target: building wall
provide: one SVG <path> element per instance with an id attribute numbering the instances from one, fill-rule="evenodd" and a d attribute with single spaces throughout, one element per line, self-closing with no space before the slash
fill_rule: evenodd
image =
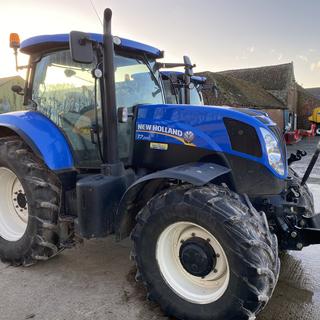
<path id="1" fill-rule="evenodd" d="M 306 96 L 302 94 L 300 96 L 299 94 L 299 99 L 298 120 L 298 128 L 303 129 L 310 129 L 311 124 L 309 120 L 308 121 L 308 117 L 312 115 L 313 109 L 318 107 L 320 106 L 319 102 L 315 99 Z"/>
<path id="2" fill-rule="evenodd" d="M 288 101 L 287 106 L 289 110 L 295 113 L 299 112 L 298 111 L 298 95 L 296 83 L 294 83 L 296 82 L 292 83 L 288 89 Z"/>
<path id="3" fill-rule="evenodd" d="M 24 88 L 24 81 L 21 77 L 17 77 L 5 83 L 0 86 L 0 113 L 1 113 L 20 110 L 24 109 L 22 105 L 23 105 L 23 97 L 12 92 L 11 87 L 14 85 L 19 85 Z"/>
<path id="4" fill-rule="evenodd" d="M 261 111 L 267 112 L 269 116 L 278 126 L 283 132 L 284 130 L 284 110 L 278 109 L 264 109 Z"/>

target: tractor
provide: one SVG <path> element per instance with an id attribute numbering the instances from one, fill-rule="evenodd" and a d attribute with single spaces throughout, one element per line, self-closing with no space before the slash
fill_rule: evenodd
<path id="1" fill-rule="evenodd" d="M 30 56 L 25 89 L 14 85 L 13 91 L 24 96 L 24 110 L 0 115 L 0 254 L 2 261 L 12 265 L 30 266 L 38 261 L 48 260 L 76 243 L 78 239 L 100 238 L 115 234 L 118 242 L 130 236 L 133 242 L 131 256 L 137 267 L 136 279 L 145 285 L 148 299 L 159 304 L 166 315 L 186 320 L 228 319 L 254 319 L 268 302 L 276 286 L 280 268 L 278 250 L 300 250 L 304 247 L 320 242 L 320 216 L 314 213 L 313 199 L 306 182 L 319 156 L 320 146 L 316 151 L 304 177 L 300 178 L 288 165 L 285 145 L 281 133 L 267 115 L 250 109 L 166 103 L 157 60 L 164 55 L 160 50 L 151 46 L 111 35 L 112 11 L 105 9 L 103 34 L 92 34 L 76 31 L 66 34 L 37 36 L 20 42 L 16 34 L 12 36 L 11 47 Z M 187 62 L 188 76 L 191 67 Z"/>

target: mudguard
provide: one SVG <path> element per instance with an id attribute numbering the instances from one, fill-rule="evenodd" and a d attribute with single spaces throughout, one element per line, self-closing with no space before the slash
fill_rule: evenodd
<path id="1" fill-rule="evenodd" d="M 217 178 L 230 172 L 232 169 L 213 163 L 202 163 L 189 163 L 163 170 L 144 176 L 131 185 L 127 190 L 120 202 L 116 216 L 115 224 L 116 226 L 116 234 L 117 240 L 121 240 L 128 236 L 134 224 L 135 215 L 148 200 L 156 193 L 159 186 L 163 180 L 173 179 L 192 184 L 196 186 L 202 186 Z M 128 208 L 130 204 L 134 203 L 142 190 L 148 183 L 148 191 L 143 195 L 143 199 L 139 201 L 140 205 L 136 205 L 134 212 L 129 212 Z"/>
<path id="2" fill-rule="evenodd" d="M 72 169 L 74 166 L 74 162 L 70 147 L 65 137 L 59 128 L 49 119 L 40 113 L 33 111 L 20 111 L 0 115 L 0 137 L 6 136 L 7 128 L 13 131 L 24 140 L 38 157 L 40 157 L 51 170 L 55 171 Z"/>

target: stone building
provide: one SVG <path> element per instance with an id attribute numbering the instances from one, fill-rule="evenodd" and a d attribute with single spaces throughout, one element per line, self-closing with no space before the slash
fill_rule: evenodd
<path id="1" fill-rule="evenodd" d="M 205 104 L 218 105 L 226 105 L 234 107 L 245 107 L 257 109 L 267 112 L 280 127 L 284 126 L 283 114 L 286 107 L 282 102 L 260 86 L 254 83 L 233 77 L 223 73 L 204 72 L 200 74 L 208 79 L 207 80 L 206 85 L 203 91 L 203 95 Z M 211 89 L 213 85 L 216 89 L 216 93 Z"/>
<path id="2" fill-rule="evenodd" d="M 310 124 L 307 119 L 316 104 L 317 99 L 313 97 L 304 89 L 296 83 L 293 63 L 291 63 L 253 68 L 223 71 L 217 73 L 207 72 L 199 73 L 208 79 L 206 88 L 204 92 L 205 103 L 217 105 L 229 105 L 237 107 L 247 107 L 259 109 L 267 112 L 283 131 L 288 130 L 293 130 L 297 128 L 301 128 L 310 129 Z M 212 90 L 212 86 L 216 87 L 218 93 L 216 97 Z"/>
<path id="3" fill-rule="evenodd" d="M 320 92 L 319 88 L 305 89 L 298 85 L 298 127 L 300 128 L 309 129 L 310 127 L 310 123 L 308 119 L 309 116 L 312 115 L 313 109 L 320 107 Z M 319 89 L 317 90 L 314 89 Z"/>
<path id="4" fill-rule="evenodd" d="M 279 100 L 285 105 L 287 109 L 295 113 L 297 112 L 297 103 L 298 99 L 297 94 L 297 85 L 295 80 L 293 63 L 291 63 L 261 67 L 236 70 L 224 71 L 220 73 L 226 75 L 227 75 L 253 83 L 262 88 L 271 94 Z"/>

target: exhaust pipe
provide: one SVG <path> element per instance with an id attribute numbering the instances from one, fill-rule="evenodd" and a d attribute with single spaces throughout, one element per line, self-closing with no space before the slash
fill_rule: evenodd
<path id="1" fill-rule="evenodd" d="M 103 158 L 105 159 L 106 163 L 111 165 L 119 162 L 118 151 L 117 119 L 115 86 L 114 65 L 114 48 L 113 37 L 111 31 L 111 27 L 112 11 L 108 7 L 104 12 L 104 18 L 103 51 L 103 64 L 104 86 L 103 90 L 104 102 L 104 107 L 102 108 L 103 126 Z"/>

